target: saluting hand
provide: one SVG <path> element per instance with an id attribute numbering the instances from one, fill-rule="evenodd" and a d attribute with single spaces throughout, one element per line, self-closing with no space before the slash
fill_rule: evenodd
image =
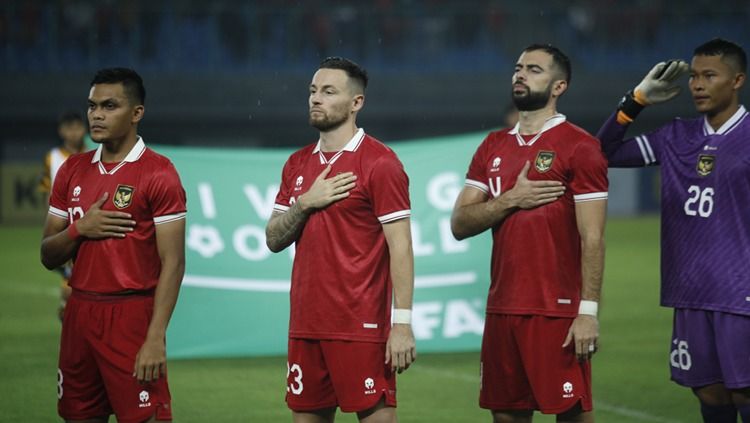
<path id="1" fill-rule="evenodd" d="M 338 174 L 330 178 L 326 179 L 331 170 L 331 166 L 329 164 L 317 177 L 307 192 L 298 198 L 298 202 L 304 211 L 310 211 L 324 208 L 333 203 L 341 200 L 349 196 L 349 192 L 355 187 L 355 180 L 358 178 L 351 172 L 346 172 Z"/>
<path id="2" fill-rule="evenodd" d="M 100 199 L 95 202 L 89 209 L 82 218 L 76 221 L 76 228 L 79 234 L 87 238 L 95 239 L 112 238 L 124 238 L 126 234 L 133 231 L 136 222 L 131 219 L 131 215 L 125 212 L 102 210 L 102 207 L 108 197 L 108 193 L 106 191 Z"/>
<path id="3" fill-rule="evenodd" d="M 517 178 L 516 183 L 512 189 L 507 192 L 511 203 L 522 209 L 531 209 L 554 201 L 562 195 L 565 191 L 565 187 L 560 181 L 544 180 L 529 180 L 527 176 L 531 164 L 527 160 Z"/>
<path id="4" fill-rule="evenodd" d="M 676 83 L 678 79 L 689 72 L 689 64 L 681 60 L 677 59 L 658 63 L 652 68 L 634 90 L 634 94 L 638 102 L 644 105 L 658 104 L 672 99 L 680 93 L 681 87 Z"/>

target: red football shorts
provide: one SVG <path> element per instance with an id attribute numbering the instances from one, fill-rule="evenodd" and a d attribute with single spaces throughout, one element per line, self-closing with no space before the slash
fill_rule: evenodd
<path id="1" fill-rule="evenodd" d="M 396 407 L 396 385 L 395 376 L 390 369 L 390 365 L 385 365 L 385 344 L 347 341 L 335 341 L 296 339 L 289 339 L 288 348 L 288 362 L 286 402 L 291 410 L 302 412 L 323 409 L 338 406 L 345 412 L 356 412 L 368 410 L 373 407 L 384 397 L 386 406 Z"/>
<path id="2" fill-rule="evenodd" d="M 562 346 L 573 319 L 536 316 L 487 314 L 482 345 L 480 369 L 481 376 L 480 407 L 492 410 L 538 410 L 546 414 L 560 414 L 570 409 L 580 402 L 584 411 L 592 411 L 591 376 L 590 362 L 578 362 L 573 343 L 564 348 Z"/>
<path id="3" fill-rule="evenodd" d="M 62 418 L 70 420 L 83 420 L 114 413 L 119 422 L 143 422 L 156 415 L 157 420 L 171 420 L 170 396 L 166 376 L 161 376 L 155 383 L 139 384 L 133 374 L 135 358 L 145 339 L 153 308 L 153 296 L 97 296 L 74 291 L 67 304 L 64 316 L 58 370 L 58 413 Z"/>

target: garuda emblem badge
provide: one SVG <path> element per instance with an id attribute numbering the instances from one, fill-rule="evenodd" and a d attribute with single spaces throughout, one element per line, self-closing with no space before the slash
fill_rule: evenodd
<path id="1" fill-rule="evenodd" d="M 115 195 L 113 197 L 113 204 L 119 209 L 123 209 L 128 207 L 132 202 L 133 195 L 134 191 L 133 187 L 125 185 L 118 185 Z"/>
<path id="2" fill-rule="evenodd" d="M 713 170 L 715 166 L 715 156 L 711 155 L 701 154 L 698 159 L 698 162 L 696 168 L 697 172 L 700 176 L 704 177 L 710 174 Z"/>
<path id="3" fill-rule="evenodd" d="M 551 169 L 553 161 L 555 154 L 554 152 L 544 151 L 539 151 L 536 158 L 535 163 L 535 167 L 538 172 L 543 173 L 548 171 Z"/>

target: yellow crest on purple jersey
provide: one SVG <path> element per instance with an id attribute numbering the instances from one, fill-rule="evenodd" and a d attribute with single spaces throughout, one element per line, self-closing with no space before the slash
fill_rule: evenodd
<path id="1" fill-rule="evenodd" d="M 553 161 L 555 154 L 554 152 L 546 151 L 539 151 L 536 157 L 535 162 L 535 167 L 538 172 L 543 173 L 548 171 L 551 169 Z"/>
<path id="2" fill-rule="evenodd" d="M 698 160 L 696 168 L 697 172 L 700 176 L 704 177 L 710 174 L 714 168 L 715 162 L 715 155 L 700 154 Z"/>
<path id="3" fill-rule="evenodd" d="M 125 185 L 118 185 L 117 189 L 113 198 L 113 203 L 118 209 L 122 209 L 127 208 L 131 204 L 134 191 L 134 187 L 129 186 Z"/>

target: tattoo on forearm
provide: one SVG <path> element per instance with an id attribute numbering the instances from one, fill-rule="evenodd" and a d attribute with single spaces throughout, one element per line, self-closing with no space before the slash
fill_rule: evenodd
<path id="1" fill-rule="evenodd" d="M 294 203 L 288 210 L 274 219 L 267 232 L 268 244 L 273 245 L 280 246 L 284 248 L 296 241 L 307 219 L 308 215 L 304 213 L 298 203 Z"/>

